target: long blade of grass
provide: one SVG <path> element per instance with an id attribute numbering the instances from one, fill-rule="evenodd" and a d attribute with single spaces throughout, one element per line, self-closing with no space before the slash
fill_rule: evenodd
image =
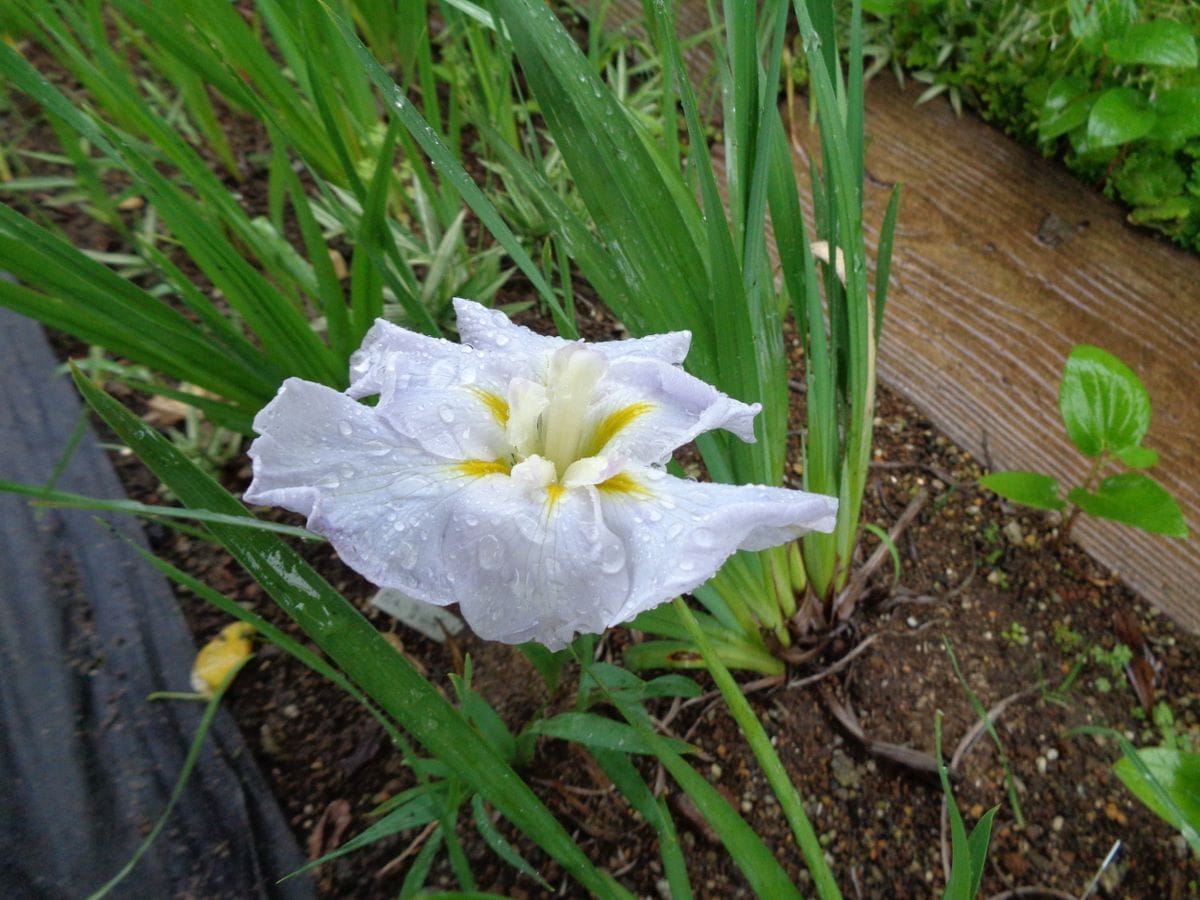
<path id="1" fill-rule="evenodd" d="M 640 732 L 643 740 L 666 770 L 692 801 L 717 834 L 733 860 L 745 877 L 756 896 L 782 900 L 801 897 L 779 862 L 755 832 L 720 793 L 667 744 L 667 740 L 648 727 L 648 717 L 644 708 L 630 702 L 619 693 L 605 690 L 608 699 L 623 715 L 631 727 Z M 587 656 L 577 653 L 577 660 L 585 673 L 589 672 L 591 663 Z M 603 686 L 602 679 L 592 676 L 596 684 Z"/>
<path id="2" fill-rule="evenodd" d="M 692 227 L 700 225 L 698 209 L 671 186 L 619 102 L 590 67 L 585 57 L 546 5 L 534 0 L 500 0 L 497 4 L 525 76 L 600 235 L 621 274 L 635 284 L 639 302 L 629 308 L 614 310 L 636 334 L 684 325 L 691 329 L 702 358 L 711 359 L 713 323 L 707 316 L 710 298 L 705 263 L 693 237 Z"/>
<path id="3" fill-rule="evenodd" d="M 664 801 L 655 798 L 646 782 L 626 754 L 594 748 L 590 752 L 605 774 L 610 778 L 633 808 L 655 829 L 659 840 L 659 851 L 672 900 L 690 900 L 693 893 L 687 871 L 686 860 L 671 816 Z"/>
<path id="4" fill-rule="evenodd" d="M 901 184 L 897 184 L 893 189 L 880 230 L 876 254 L 875 293 L 875 341 L 879 341 L 882 329 L 889 285 L 895 230 L 898 218 L 902 192 Z"/>
<path id="5" fill-rule="evenodd" d="M 565 313 L 540 270 L 486 197 L 406 95 L 357 37 L 352 24 L 342 11 L 321 0 L 322 5 L 333 22 L 345 46 L 357 59 L 386 100 L 390 112 L 398 118 L 440 172 L 454 187 L 462 198 L 526 276 L 550 309 L 560 333 L 567 338 L 578 337 L 574 324 Z"/>
<path id="6" fill-rule="evenodd" d="M 657 32 L 664 45 L 661 52 L 672 59 L 679 95 L 692 148 L 688 166 L 698 180 L 704 219 L 709 291 L 703 302 L 703 316 L 711 321 L 709 344 L 698 346 L 699 357 L 693 365 L 697 373 L 741 399 L 770 401 L 763 393 L 763 385 L 757 364 L 756 339 L 751 322 L 742 261 L 727 222 L 727 215 L 707 148 L 707 139 L 676 35 L 674 21 L 667 6 L 656 6 Z M 717 480 L 776 483 L 772 455 L 777 452 L 769 424 L 778 420 L 779 412 L 777 406 L 767 417 L 759 416 L 756 422 L 757 444 L 749 448 L 718 435 L 704 436 L 699 446 L 713 477 Z M 778 336 L 767 331 L 760 337 L 770 348 Z M 755 356 L 756 365 L 746 365 L 746 352 Z M 745 211 L 734 214 L 735 223 L 741 221 Z M 726 92 L 733 90 L 727 79 L 723 86 Z"/>
<path id="7" fill-rule="evenodd" d="M 531 864 L 522 857 L 518 850 L 508 842 L 492 822 L 482 798 L 477 794 L 471 797 L 473 819 L 476 829 L 492 851 L 501 859 L 514 869 L 536 883 L 548 892 L 553 892 L 553 888 Z"/>
<path id="8" fill-rule="evenodd" d="M 0 491 L 34 498 L 34 505 L 49 507 L 62 507 L 115 512 L 150 518 L 180 518 L 203 522 L 213 522 L 241 527 L 248 527 L 311 540 L 324 541 L 321 537 L 301 527 L 265 521 L 240 515 L 230 515 L 203 510 L 145 504 L 123 499 L 103 499 L 0 479 Z"/>
<path id="9" fill-rule="evenodd" d="M 313 214 L 308 197 L 304 193 L 298 177 L 289 165 L 285 170 L 291 203 L 318 285 L 317 299 L 321 310 L 325 317 L 329 344 L 338 357 L 348 360 L 356 345 L 350 321 L 350 315 L 342 288 L 333 265 L 328 248 Z"/>
<path id="10" fill-rule="evenodd" d="M 675 607 L 700 652 L 730 711 L 754 753 L 782 809 L 811 874 L 819 896 L 828 900 L 842 897 L 826 861 L 820 843 L 804 809 L 803 802 L 758 718 L 730 673 L 717 656 L 683 600 L 676 598 Z"/>

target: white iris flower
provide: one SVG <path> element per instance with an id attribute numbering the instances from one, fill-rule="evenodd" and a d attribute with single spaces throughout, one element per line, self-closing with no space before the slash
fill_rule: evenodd
<path id="1" fill-rule="evenodd" d="M 766 549 L 812 530 L 832 531 L 838 506 L 835 498 L 774 487 L 704 483 L 674 478 L 663 467 L 675 449 L 707 431 L 722 427 L 751 442 L 758 405 L 739 403 L 681 370 L 691 337 L 685 332 L 595 344 L 539 335 L 478 304 L 455 300 L 461 344 L 416 334 L 379 319 L 351 361 L 352 384 L 345 393 L 292 377 L 253 422 L 260 435 L 251 448 L 254 478 L 244 498 L 251 503 L 281 506 L 308 516 L 308 528 L 327 537 L 345 562 L 374 583 L 436 605 L 458 603 L 465 619 L 482 638 L 512 643 L 534 640 L 558 650 L 578 632 L 598 632 L 703 584 L 734 551 Z M 358 401 L 378 395 L 375 406 Z"/>

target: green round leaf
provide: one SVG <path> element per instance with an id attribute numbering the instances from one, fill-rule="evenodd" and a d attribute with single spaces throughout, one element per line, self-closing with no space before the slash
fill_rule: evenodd
<path id="1" fill-rule="evenodd" d="M 1182 141 L 1200 135 L 1200 87 L 1181 87 L 1165 89 L 1157 92 L 1150 104 L 1156 115 L 1156 123 L 1147 137 L 1166 142 Z"/>
<path id="2" fill-rule="evenodd" d="M 1048 140 L 1072 130 L 1086 123 L 1095 94 L 1089 91 L 1087 83 L 1079 77 L 1068 77 L 1057 80 L 1049 87 L 1043 104 L 1038 125 L 1039 139 Z"/>
<path id="3" fill-rule="evenodd" d="M 1149 428 L 1151 411 L 1150 400 L 1145 388 L 1133 371 L 1111 354 L 1091 345 L 1076 345 L 1067 359 L 1060 389 L 1060 410 L 1068 435 L 1077 448 L 1086 456 L 1094 457 L 1104 450 L 1115 452 L 1139 445 Z"/>
<path id="4" fill-rule="evenodd" d="M 1060 510 L 1066 505 L 1059 495 L 1058 483 L 1053 477 L 1038 473 L 1015 471 L 993 472 L 982 477 L 979 484 L 1007 499 L 1024 505 L 1041 509 Z"/>
<path id="5" fill-rule="evenodd" d="M 1127 87 L 1114 87 L 1103 92 L 1092 105 L 1087 124 L 1087 133 L 1090 145 L 1097 147 L 1126 144 L 1147 134 L 1153 127 L 1156 116 L 1143 95 L 1135 89 Z"/>
<path id="6" fill-rule="evenodd" d="M 1115 455 L 1127 466 L 1135 469 L 1148 468 L 1157 464 L 1159 458 L 1157 452 L 1152 449 L 1141 446 L 1134 446 L 1117 451 Z"/>
<path id="7" fill-rule="evenodd" d="M 1149 532 L 1181 538 L 1188 538 L 1188 529 L 1178 505 L 1168 492 L 1154 480 L 1142 473 L 1124 473 L 1104 479 L 1095 494 L 1078 487 L 1068 494 L 1068 499 L 1086 513 L 1137 527 Z"/>
<path id="8" fill-rule="evenodd" d="M 1104 42 L 1120 35 L 1138 18 L 1138 9 L 1135 0 L 1068 0 L 1067 5 L 1072 35 L 1077 38 L 1089 55 L 1098 55 Z"/>
<path id="9" fill-rule="evenodd" d="M 1116 63 L 1187 67 L 1195 67 L 1198 61 L 1195 39 L 1187 26 L 1179 22 L 1163 19 L 1132 24 L 1123 34 L 1109 41 L 1106 48 L 1109 59 Z"/>

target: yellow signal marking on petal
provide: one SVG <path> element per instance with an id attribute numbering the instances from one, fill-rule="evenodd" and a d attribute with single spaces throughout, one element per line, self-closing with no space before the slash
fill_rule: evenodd
<path id="1" fill-rule="evenodd" d="M 472 388 L 472 392 L 485 404 L 496 420 L 502 427 L 506 426 L 509 418 L 509 406 L 506 400 L 497 395 L 478 388 Z"/>
<path id="2" fill-rule="evenodd" d="M 500 460 L 491 461 L 478 459 L 474 459 L 457 463 L 453 468 L 461 474 L 472 477 L 480 477 L 493 474 L 501 474 L 508 475 L 510 471 L 510 466 L 507 462 Z"/>
<path id="3" fill-rule="evenodd" d="M 549 508 L 552 510 L 553 508 L 566 492 L 566 488 L 562 485 L 557 483 L 547 485 L 546 490 Z"/>
<path id="4" fill-rule="evenodd" d="M 629 494 L 641 497 L 651 496 L 651 491 L 628 475 L 624 473 L 619 473 L 596 485 L 598 489 L 607 493 L 614 493 Z"/>
<path id="5" fill-rule="evenodd" d="M 592 437 L 587 456 L 597 455 L 607 444 L 612 438 L 636 419 L 653 409 L 654 405 L 647 402 L 636 402 L 608 414 L 597 426 Z"/>
<path id="6" fill-rule="evenodd" d="M 225 627 L 198 652 L 191 673 L 191 685 L 196 692 L 205 696 L 211 696 L 221 684 L 231 669 L 252 654 L 252 637 L 256 630 L 250 623 L 239 621 Z"/>

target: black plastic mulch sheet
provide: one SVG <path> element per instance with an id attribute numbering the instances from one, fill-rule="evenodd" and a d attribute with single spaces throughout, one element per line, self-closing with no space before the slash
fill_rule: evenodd
<path id="1" fill-rule="evenodd" d="M 203 711 L 203 703 L 146 700 L 156 690 L 187 690 L 195 648 L 166 581 L 88 511 L 31 508 L 25 498 L 0 493 L 0 897 L 83 897 L 102 885 L 124 865 L 164 809 Z M 312 897 L 312 882 L 302 877 L 277 885 L 277 880 L 305 862 L 294 838 L 230 717 L 219 713 L 196 769 L 159 840 L 113 896 L 157 898 Z M 0 308 L 0 478 L 44 484 L 80 414 L 80 403 L 68 378 L 52 374 L 56 362 L 38 325 Z M 122 488 L 90 429 L 58 485 L 61 489 L 103 498 L 123 497 Z M 139 525 L 127 516 L 109 518 L 121 532 L 143 542 Z"/>

